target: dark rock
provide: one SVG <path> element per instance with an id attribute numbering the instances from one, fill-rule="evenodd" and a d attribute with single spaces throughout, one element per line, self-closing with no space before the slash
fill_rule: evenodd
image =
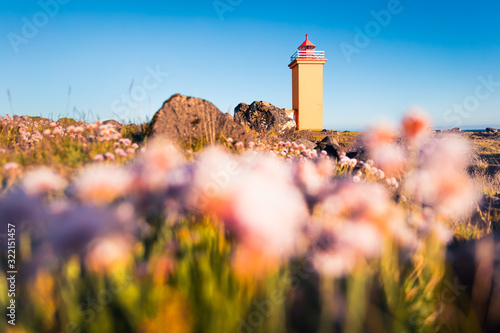
<path id="1" fill-rule="evenodd" d="M 316 149 L 320 151 L 323 150 L 327 152 L 328 156 L 338 159 L 341 148 L 337 141 L 334 137 L 330 136 L 326 136 L 322 141 L 317 144 Z"/>
<path id="2" fill-rule="evenodd" d="M 347 153 L 346 156 L 350 158 L 354 158 L 358 160 L 359 161 L 366 161 L 368 158 L 368 156 L 365 148 L 363 147 L 359 147 L 356 151 Z"/>
<path id="3" fill-rule="evenodd" d="M 461 132 L 461 129 L 457 127 L 456 128 L 452 128 L 452 129 L 448 131 L 453 132 L 458 132 L 456 133 Z"/>
<path id="4" fill-rule="evenodd" d="M 487 174 L 493 177 L 500 173 L 500 165 L 489 165 L 487 169 Z"/>
<path id="5" fill-rule="evenodd" d="M 241 102 L 234 110 L 234 121 L 257 132 L 266 132 L 264 133 L 274 132 L 280 134 L 288 130 L 292 130 L 296 128 L 296 124 L 294 120 L 289 117 L 284 109 L 278 108 L 267 102 L 261 101 L 255 101 L 250 105 Z"/>
<path id="6" fill-rule="evenodd" d="M 339 149 L 340 147 L 340 146 L 337 140 L 332 136 L 327 136 L 320 142 L 329 145 L 338 146 Z"/>
<path id="7" fill-rule="evenodd" d="M 115 120 L 111 119 L 109 120 L 103 121 L 103 124 L 110 124 L 118 128 L 121 128 L 122 126 L 122 124 Z"/>
<path id="8" fill-rule="evenodd" d="M 439 294 L 443 296 L 443 311 L 455 317 L 462 318 L 474 316 L 474 320 L 482 327 L 476 327 L 476 331 L 487 332 L 500 332 L 500 294 L 500 242 L 500 229 L 477 240 L 458 241 L 458 239 L 448 246 L 446 257 L 448 264 L 448 269 Z"/>
<path id="9" fill-rule="evenodd" d="M 488 127 L 485 131 L 487 132 L 485 133 L 497 133 L 498 131 L 498 129 Z"/>
<path id="10" fill-rule="evenodd" d="M 150 136 L 165 136 L 176 141 L 182 141 L 188 139 L 195 139 L 201 141 L 212 142 L 221 137 L 238 139 L 242 140 L 248 136 L 245 130 L 238 124 L 234 122 L 230 114 L 224 114 L 214 105 L 210 102 L 202 99 L 175 94 L 165 102 L 160 110 L 156 112 L 151 122 L 149 133 Z"/>

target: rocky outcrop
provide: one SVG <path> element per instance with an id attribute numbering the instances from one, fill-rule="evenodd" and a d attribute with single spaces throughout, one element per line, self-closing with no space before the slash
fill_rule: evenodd
<path id="1" fill-rule="evenodd" d="M 497 301 L 500 297 L 500 268 L 500 229 L 481 238 L 464 241 L 456 241 L 449 245 L 447 251 L 447 271 L 441 291 L 443 310 L 450 315 L 464 318 L 474 316 L 474 321 L 478 326 L 475 331 L 488 332 L 500 332 L 500 302 Z"/>
<path id="2" fill-rule="evenodd" d="M 110 124 L 118 128 L 121 128 L 122 126 L 122 124 L 115 120 L 111 119 L 109 120 L 103 121 L 103 124 Z"/>
<path id="3" fill-rule="evenodd" d="M 224 114 L 212 103 L 202 99 L 177 94 L 170 97 L 156 113 L 151 121 L 149 133 L 150 136 L 165 136 L 172 140 L 179 142 L 188 139 L 194 139 L 207 142 L 212 142 L 221 137 L 227 138 L 230 137 L 241 140 L 248 135 L 241 125 L 234 122 L 230 114 Z"/>
<path id="4" fill-rule="evenodd" d="M 281 134 L 288 130 L 292 130 L 296 128 L 296 122 L 288 116 L 284 109 L 278 108 L 267 102 L 261 101 L 256 101 L 249 105 L 241 103 L 234 109 L 234 121 L 257 132 L 262 132 L 266 133 L 273 132 Z"/>
<path id="5" fill-rule="evenodd" d="M 489 127 L 485 129 L 486 133 L 497 133 L 498 131 L 498 129 L 493 128 Z"/>
<path id="6" fill-rule="evenodd" d="M 339 144 L 336 139 L 332 136 L 326 136 L 322 141 L 317 144 L 317 150 L 323 150 L 327 152 L 328 156 L 338 159 L 341 149 L 341 148 Z"/>
<path id="7" fill-rule="evenodd" d="M 366 149 L 363 147 L 358 147 L 355 151 L 349 152 L 345 155 L 350 158 L 354 158 L 360 161 L 365 161 L 368 159 L 368 155 Z"/>
<path id="8" fill-rule="evenodd" d="M 295 140 L 295 143 L 299 145 L 303 144 L 307 149 L 316 149 L 317 147 L 317 146 L 316 142 L 308 140 L 303 138 L 298 138 L 300 139 Z"/>

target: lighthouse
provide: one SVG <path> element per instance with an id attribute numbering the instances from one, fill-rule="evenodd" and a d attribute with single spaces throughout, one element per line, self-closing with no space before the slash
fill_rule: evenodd
<path id="1" fill-rule="evenodd" d="M 301 130 L 323 130 L 323 65 L 326 63 L 325 52 L 316 50 L 316 46 L 308 39 L 308 34 L 306 34 L 306 40 L 299 46 L 297 51 L 291 56 L 291 60 L 289 67 L 292 71 L 292 105 L 297 128 Z"/>

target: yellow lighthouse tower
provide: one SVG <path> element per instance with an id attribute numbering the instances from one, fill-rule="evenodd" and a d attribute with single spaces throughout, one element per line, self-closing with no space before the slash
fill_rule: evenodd
<path id="1" fill-rule="evenodd" d="M 292 104 L 294 112 L 295 119 L 298 129 L 303 130 L 307 129 L 318 130 L 323 130 L 323 66 L 327 60 L 323 51 L 316 51 L 316 47 L 308 38 L 306 33 L 306 40 L 298 47 L 298 51 L 293 54 L 289 66 L 292 71 L 292 88 L 293 100 Z"/>

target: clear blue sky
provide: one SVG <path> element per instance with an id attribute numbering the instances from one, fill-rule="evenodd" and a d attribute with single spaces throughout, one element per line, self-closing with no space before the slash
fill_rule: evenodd
<path id="1" fill-rule="evenodd" d="M 408 106 L 417 105 L 429 111 L 438 127 L 468 127 L 500 126 L 500 3 L 494 0 L 458 1 L 403 0 L 399 1 L 337 0 L 304 2 L 300 1 L 223 0 L 183 1 L 129 1 L 61 0 L 52 16 L 45 14 L 38 1 L 5 0 L 0 3 L 0 114 L 10 113 L 58 117 L 62 115 L 76 116 L 75 110 L 102 118 L 149 119 L 168 97 L 175 93 L 205 98 L 225 112 L 232 111 L 238 103 L 265 100 L 277 106 L 291 108 L 291 72 L 288 66 L 289 58 L 303 41 L 306 32 L 319 49 L 326 51 L 328 61 L 324 68 L 324 124 L 326 128 L 361 130 L 380 117 L 397 120 Z M 382 14 L 382 23 L 377 23 L 371 12 L 379 13 L 383 10 L 389 12 L 390 19 Z M 29 31 L 30 24 L 38 24 L 37 31 Z M 156 81 L 148 72 L 158 71 Z M 367 35 L 368 39 L 359 38 L 360 32 Z M 346 50 L 356 51 L 346 57 Z M 42 4 L 56 1 L 42 0 Z"/>

